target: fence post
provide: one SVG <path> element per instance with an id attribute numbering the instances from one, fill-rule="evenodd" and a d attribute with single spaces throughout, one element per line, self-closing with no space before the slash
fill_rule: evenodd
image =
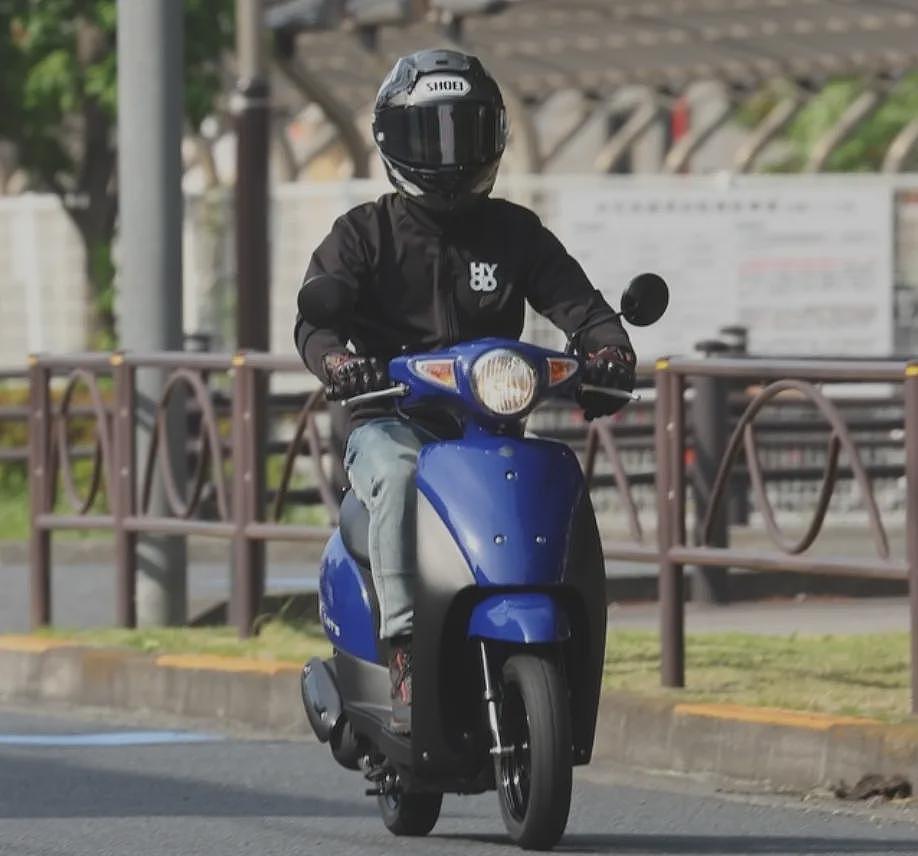
<path id="1" fill-rule="evenodd" d="M 908 569 L 910 613 L 911 695 L 911 713 L 918 713 L 918 363 L 911 363 L 906 367 L 904 386 L 906 462 L 906 550 Z"/>
<path id="2" fill-rule="evenodd" d="M 749 484 L 748 475 L 735 471 L 729 482 L 728 520 L 730 524 L 744 526 L 749 524 Z M 719 333 L 728 347 L 727 354 L 733 357 L 748 357 L 748 328 L 742 325 L 731 325 L 719 328 Z M 733 393 L 743 393 L 746 387 L 745 381 L 727 381 L 727 417 L 731 419 L 730 399 Z"/>
<path id="3" fill-rule="evenodd" d="M 127 364 L 123 353 L 116 353 L 111 356 L 114 384 L 114 406 L 113 437 L 114 445 L 112 510 L 114 515 L 116 575 L 116 624 L 120 627 L 136 628 L 136 579 L 137 557 L 136 550 L 137 534 L 124 528 L 126 519 L 135 516 L 137 499 L 136 489 L 137 481 L 134 420 L 135 412 L 135 368 Z"/>
<path id="4" fill-rule="evenodd" d="M 233 514 L 235 529 L 233 540 L 233 579 L 230 602 L 230 615 L 240 637 L 247 637 L 252 634 L 260 597 L 259 563 L 260 545 L 246 537 L 245 529 L 255 519 L 256 503 L 255 465 L 256 421 L 254 412 L 255 396 L 255 370 L 247 364 L 245 353 L 239 353 L 233 359 L 234 370 L 232 416 Z"/>
<path id="5" fill-rule="evenodd" d="M 655 427 L 656 479 L 658 522 L 660 624 L 661 634 L 661 684 L 668 687 L 681 687 L 685 685 L 684 652 L 684 585 L 682 565 L 674 563 L 670 556 L 671 547 L 684 542 L 684 427 L 683 378 L 671 370 L 669 360 L 659 360 L 656 366 L 656 420 Z"/>
<path id="6" fill-rule="evenodd" d="M 29 440 L 30 530 L 30 621 L 32 629 L 51 623 L 51 531 L 37 526 L 37 517 L 51 511 L 51 491 L 52 465 L 51 430 L 52 412 L 49 387 L 50 370 L 40 364 L 37 356 L 31 355 L 29 359 L 28 376 L 30 393 Z"/>
<path id="7" fill-rule="evenodd" d="M 720 463 L 724 456 L 728 442 L 729 392 L 728 382 L 724 378 L 697 376 L 693 378 L 694 399 L 691 411 L 694 445 L 694 457 L 692 485 L 696 508 L 695 541 L 700 545 L 703 534 L 701 529 L 705 513 L 711 501 L 712 489 Z M 729 600 L 728 589 L 728 573 L 726 568 L 698 566 L 692 577 L 692 600 L 710 603 L 725 603 Z M 715 547 L 729 547 L 729 537 L 727 503 L 721 502 L 716 513 L 708 545 Z M 696 349 L 703 351 L 708 358 L 727 349 L 724 343 L 717 341 L 706 341 L 698 344 Z"/>

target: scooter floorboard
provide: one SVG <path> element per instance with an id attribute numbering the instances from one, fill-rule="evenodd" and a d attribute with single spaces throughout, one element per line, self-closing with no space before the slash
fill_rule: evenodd
<path id="1" fill-rule="evenodd" d="M 410 737 L 398 735 L 389 730 L 391 707 L 364 703 L 347 703 L 345 707 L 345 713 L 356 732 L 365 736 L 394 764 L 405 767 L 412 766 L 412 749 Z"/>

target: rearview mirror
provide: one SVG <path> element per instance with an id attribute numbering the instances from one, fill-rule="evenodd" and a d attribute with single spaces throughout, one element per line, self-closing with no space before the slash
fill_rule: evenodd
<path id="1" fill-rule="evenodd" d="M 669 301 L 669 290 L 667 284 L 659 275 L 652 273 L 641 273 L 633 279 L 623 294 L 621 300 L 621 315 L 631 324 L 637 326 L 648 326 L 659 320 L 665 312 Z"/>
<path id="2" fill-rule="evenodd" d="M 321 274 L 308 279 L 300 289 L 297 300 L 299 312 L 308 323 L 315 326 L 329 326 L 343 321 L 352 311 L 354 304 L 354 297 L 347 284 L 333 276 L 326 274 Z"/>

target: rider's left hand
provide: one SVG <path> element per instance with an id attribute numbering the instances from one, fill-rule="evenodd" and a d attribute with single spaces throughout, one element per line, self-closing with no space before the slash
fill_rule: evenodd
<path id="1" fill-rule="evenodd" d="M 626 344 L 605 347 L 589 355 L 583 366 L 581 377 L 583 384 L 630 392 L 634 389 L 636 377 L 636 357 L 634 351 Z M 584 410 L 584 416 L 589 421 L 595 418 L 615 413 L 628 402 L 623 399 L 606 395 L 600 392 L 580 391 L 579 400 Z"/>

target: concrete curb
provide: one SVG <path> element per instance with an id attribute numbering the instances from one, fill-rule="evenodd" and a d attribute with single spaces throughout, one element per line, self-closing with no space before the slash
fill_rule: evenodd
<path id="1" fill-rule="evenodd" d="M 725 780 L 755 782 L 782 789 L 805 791 L 843 780 L 852 784 L 866 774 L 901 775 L 918 784 L 918 722 L 892 725 L 868 719 L 721 704 L 697 704 L 611 691 L 602 696 L 594 761 L 644 769 L 708 775 Z M 21 702 L 52 701 L 138 711 L 151 711 L 247 725 L 284 734 L 301 734 L 309 732 L 299 696 L 299 664 L 204 655 L 152 655 L 105 648 L 80 647 L 66 642 L 29 636 L 0 636 L 0 699 Z"/>
<path id="2" fill-rule="evenodd" d="M 723 704 L 695 704 L 612 691 L 603 694 L 594 757 L 598 760 L 644 769 L 708 775 L 720 779 L 760 783 L 780 789 L 807 791 L 846 781 L 850 786 L 866 774 L 901 775 L 918 784 L 918 722 L 888 724 L 870 719 Z"/>
<path id="3" fill-rule="evenodd" d="M 12 701 L 52 701 L 128 710 L 151 711 L 237 723 L 287 734 L 309 731 L 298 689 L 300 665 L 200 655 L 150 655 L 114 649 L 81 647 L 58 641 L 25 636 L 0 638 L 0 698 Z"/>

